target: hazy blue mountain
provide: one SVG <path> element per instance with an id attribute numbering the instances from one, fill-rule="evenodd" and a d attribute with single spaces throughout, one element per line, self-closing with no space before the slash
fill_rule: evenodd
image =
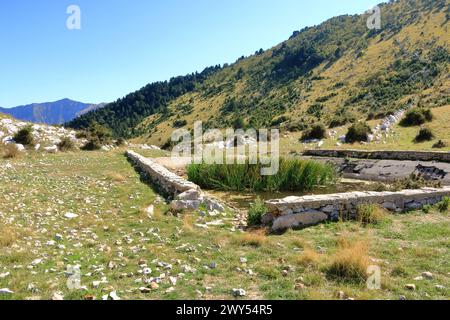
<path id="1" fill-rule="evenodd" d="M 90 111 L 103 107 L 106 104 L 92 104 L 79 102 L 68 99 L 63 99 L 55 102 L 37 103 L 10 108 L 0 108 L 0 113 L 8 114 L 19 120 L 20 120 L 38 123 L 52 124 L 62 124 Z"/>

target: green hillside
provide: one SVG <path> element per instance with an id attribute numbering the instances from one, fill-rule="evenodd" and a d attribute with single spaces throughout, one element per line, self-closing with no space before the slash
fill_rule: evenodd
<path id="1" fill-rule="evenodd" d="M 294 32 L 288 40 L 266 51 L 260 50 L 250 57 L 243 57 L 233 64 L 210 68 L 201 73 L 175 78 L 168 82 L 151 84 L 100 110 L 88 113 L 69 124 L 76 128 L 86 127 L 94 120 L 110 127 L 117 136 L 133 137 L 152 144 L 165 145 L 175 127 L 192 128 L 195 120 L 202 120 L 205 127 L 278 127 L 286 131 L 300 131 L 306 129 L 310 123 L 322 121 L 326 126 L 340 126 L 364 118 L 381 118 L 386 114 L 408 105 L 419 105 L 429 107 L 438 107 L 450 104 L 449 94 L 450 82 L 448 75 L 450 59 L 448 21 L 450 17 L 449 3 L 444 0 L 420 0 L 412 1 L 400 0 L 381 5 L 382 27 L 379 31 L 367 29 L 367 15 L 342 16 L 333 18 L 319 25 Z"/>

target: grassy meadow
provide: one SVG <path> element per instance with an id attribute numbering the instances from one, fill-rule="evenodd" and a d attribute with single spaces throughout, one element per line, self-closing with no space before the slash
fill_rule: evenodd
<path id="1" fill-rule="evenodd" d="M 143 183 L 121 152 L 79 152 L 40 156 L 36 154 L 10 160 L 0 159 L 0 288 L 9 288 L 14 294 L 0 294 L 0 299 L 51 299 L 56 292 L 68 299 L 98 299 L 114 290 L 121 299 L 232 299 L 231 288 L 243 288 L 247 299 L 400 299 L 449 299 L 450 253 L 449 248 L 450 220 L 447 212 L 440 212 L 434 208 L 428 212 L 388 215 L 376 224 L 363 224 L 359 222 L 330 223 L 299 231 L 290 231 L 282 235 L 270 235 L 259 229 L 243 232 L 234 227 L 235 217 L 230 213 L 214 217 L 200 211 L 177 216 L 171 214 L 167 206 L 147 185 Z M 362 275 L 351 270 L 364 270 L 369 264 L 381 267 L 381 290 L 368 290 Z M 69 265 L 80 265 L 82 289 L 68 290 L 65 271 Z M 161 278 L 159 285 L 148 287 L 145 281 L 153 277 Z M 423 272 L 432 272 L 432 279 L 419 279 Z M 415 290 L 406 289 L 407 284 L 415 284 Z M 76 214 L 75 218 L 66 218 L 68 212 Z M 154 205 L 152 212 L 147 209 Z"/>

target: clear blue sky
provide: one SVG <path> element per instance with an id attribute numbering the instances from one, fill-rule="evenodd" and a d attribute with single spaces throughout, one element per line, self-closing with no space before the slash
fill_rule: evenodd
<path id="1" fill-rule="evenodd" d="M 151 82 L 201 70 L 210 65 L 234 62 L 239 56 L 252 54 L 260 48 L 267 49 L 288 38 L 294 30 L 298 30 L 305 26 L 313 26 L 335 15 L 361 13 L 380 1 L 366 0 L 137 0 L 1 0 L 0 8 L 0 107 L 10 107 L 35 102 L 54 101 L 65 97 L 91 103 L 110 102 Z M 67 7 L 76 3 L 81 9 L 81 30 L 70 30 L 66 29 Z"/>

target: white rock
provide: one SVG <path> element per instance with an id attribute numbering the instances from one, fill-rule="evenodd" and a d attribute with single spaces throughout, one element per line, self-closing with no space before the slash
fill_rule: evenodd
<path id="1" fill-rule="evenodd" d="M 68 212 L 63 216 L 68 219 L 73 219 L 78 217 L 78 215 L 74 213 Z"/>
<path id="2" fill-rule="evenodd" d="M 14 292 L 7 288 L 1 288 L 0 290 L 0 294 L 13 294 Z"/>
<path id="3" fill-rule="evenodd" d="M 236 297 L 242 297 L 246 296 L 246 291 L 243 289 L 239 289 L 233 288 L 232 291 L 233 296 Z"/>
<path id="4" fill-rule="evenodd" d="M 113 300 L 121 300 L 121 298 L 117 295 L 116 291 L 112 291 L 111 293 L 110 291 L 109 297 Z"/>

